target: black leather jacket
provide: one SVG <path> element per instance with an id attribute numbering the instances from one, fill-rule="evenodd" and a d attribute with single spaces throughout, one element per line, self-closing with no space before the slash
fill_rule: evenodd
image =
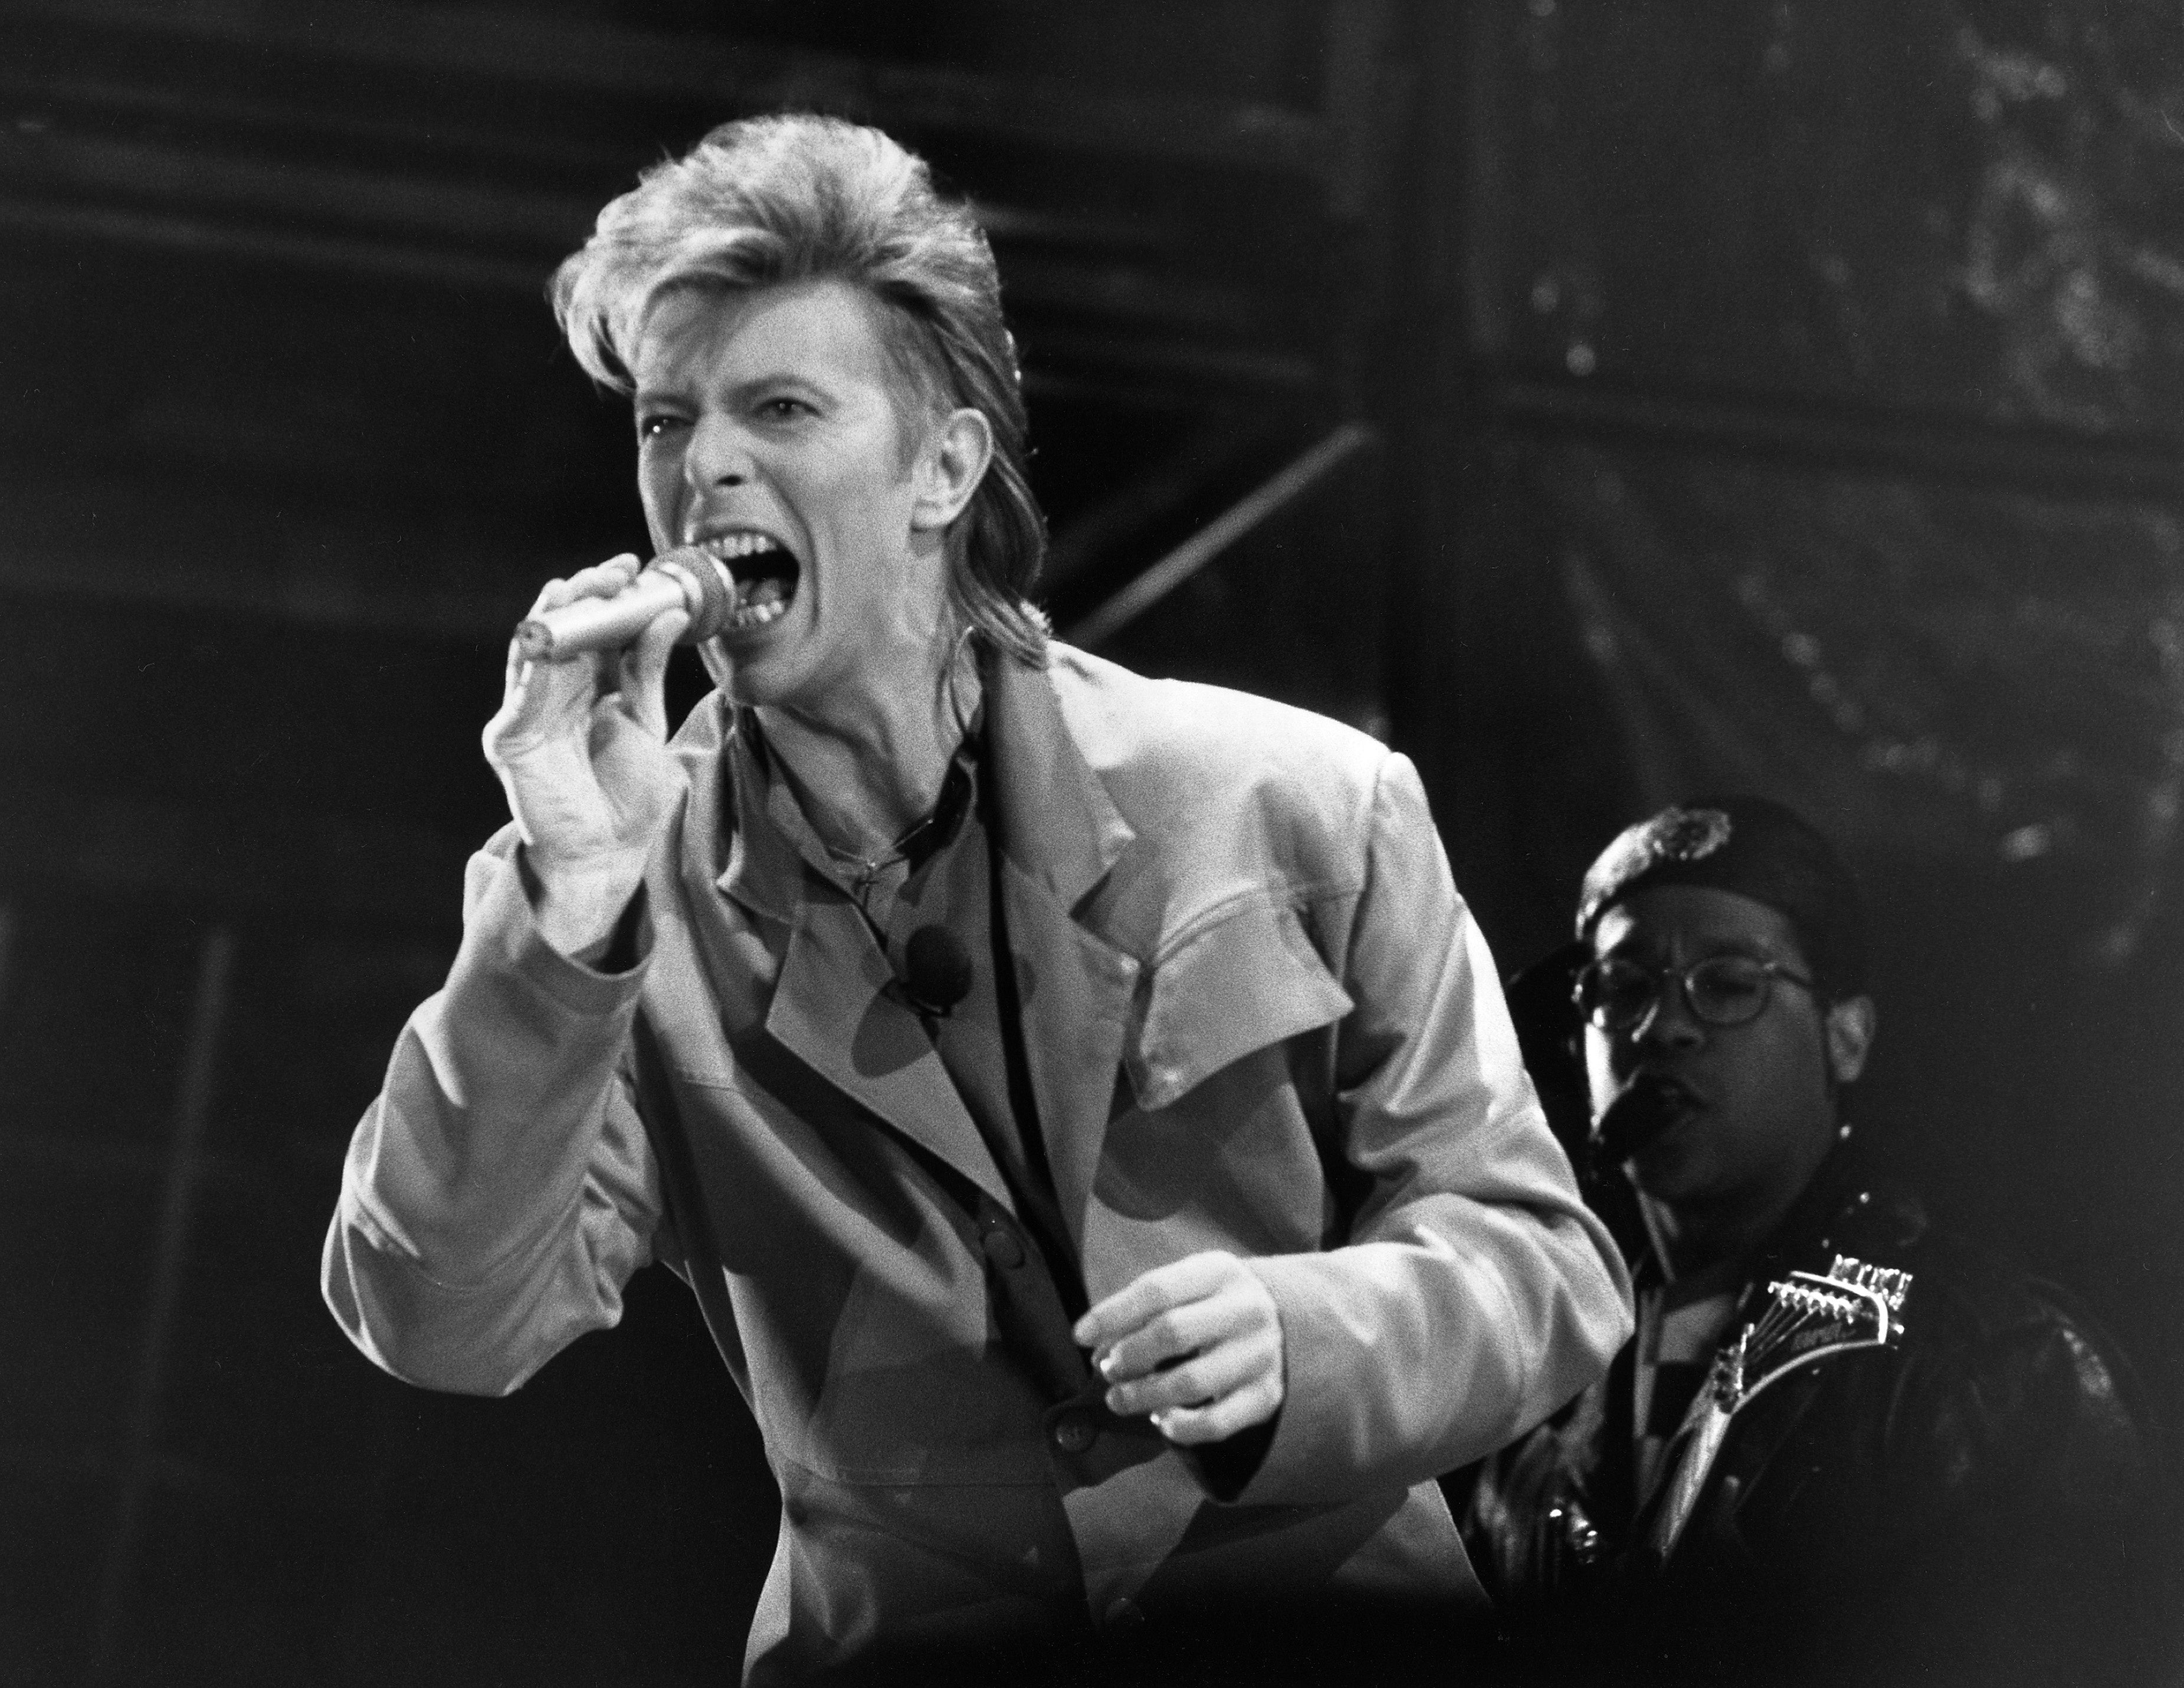
<path id="1" fill-rule="evenodd" d="M 2154 1680 L 2160 1636 L 2145 1603 L 2171 1596 L 2148 1585 L 2158 1461 L 2128 1373 L 2058 1290 L 2020 1277 L 1935 1228 L 1909 1193 L 1865 1180 L 1838 1154 L 1755 1262 L 1730 1330 L 1734 1334 L 1787 1269 L 1825 1272 L 1837 1253 L 1913 1274 L 1898 1347 L 1830 1353 L 1784 1376 L 1736 1412 L 1682 1534 L 1663 1563 L 1641 1546 L 1652 1517 L 1634 1492 L 1633 1349 L 1627 1345 L 1605 1380 L 1485 1466 L 1471 1494 L 1463 1529 L 1476 1566 L 1499 1602 L 1527 1674 L 1568 1681 L 2122 1682 Z M 1641 1258 L 1641 1286 L 1658 1268 Z"/>

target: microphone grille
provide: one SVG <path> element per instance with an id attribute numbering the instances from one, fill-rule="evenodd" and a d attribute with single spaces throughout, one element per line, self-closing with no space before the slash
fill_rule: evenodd
<path id="1" fill-rule="evenodd" d="M 696 643 L 720 633 L 733 608 L 736 598 L 733 581 L 723 564 L 699 546 L 675 547 L 655 559 L 649 567 L 671 569 L 686 577 L 697 589 L 699 599 L 680 643 Z"/>

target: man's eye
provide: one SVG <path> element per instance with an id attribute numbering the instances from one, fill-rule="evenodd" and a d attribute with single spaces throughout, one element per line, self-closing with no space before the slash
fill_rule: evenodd
<path id="1" fill-rule="evenodd" d="M 1751 963 L 1717 962 L 1696 970 L 1691 979 L 1694 989 L 1702 1000 L 1712 1005 L 1734 1008 L 1748 1004 L 1766 990 L 1766 976 L 1763 969 Z"/>
<path id="2" fill-rule="evenodd" d="M 638 420 L 637 429 L 640 440 L 652 440 L 677 424 L 680 419 L 671 414 L 655 413 L 643 415 Z"/>
<path id="3" fill-rule="evenodd" d="M 1581 1001 L 1588 1011 L 1601 1008 L 1618 1015 L 1635 1007 L 1641 1010 L 1653 989 L 1653 976 L 1643 969 L 1610 961 L 1595 965 L 1581 979 Z"/>
<path id="4" fill-rule="evenodd" d="M 758 408 L 760 415 L 769 421 L 792 421 L 811 413 L 811 407 L 799 399 L 781 395 L 761 401 Z"/>

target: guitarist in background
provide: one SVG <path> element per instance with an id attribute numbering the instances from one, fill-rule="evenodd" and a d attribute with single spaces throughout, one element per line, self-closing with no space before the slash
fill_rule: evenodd
<path id="1" fill-rule="evenodd" d="M 2123 1368 L 2058 1292 L 2003 1270 L 1933 1228 L 1919 1200 L 1862 1168 L 1844 1103 L 1875 1037 L 1857 883 L 1829 842 L 1785 807 L 1735 796 L 1676 805 L 1620 834 L 1585 876 L 1573 944 L 1519 978 L 1510 996 L 1542 1090 L 1575 1090 L 1580 1055 L 1585 1134 L 1602 1206 L 1633 1240 L 1641 1322 L 1604 1381 L 1484 1466 L 1472 1490 L 1464 1534 L 1529 1669 L 1552 1681 L 2117 1682 L 2151 1680 L 2161 1594 L 2144 1588 L 2153 1454 Z"/>

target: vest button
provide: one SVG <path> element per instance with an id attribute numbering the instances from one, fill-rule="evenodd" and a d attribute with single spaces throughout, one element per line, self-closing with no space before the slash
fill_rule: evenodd
<path id="1" fill-rule="evenodd" d="M 1090 1447 L 1097 1436 L 1096 1428 L 1085 1416 L 1072 1412 L 1065 1414 L 1055 1421 L 1050 1432 L 1054 1442 L 1062 1451 L 1079 1455 Z"/>
<path id="2" fill-rule="evenodd" d="M 985 1228 L 981 1237 L 981 1247 L 986 1256 L 995 1264 L 1004 1268 L 1013 1269 L 1022 1265 L 1026 1257 L 1022 1242 L 1011 1231 L 996 1223 Z"/>

